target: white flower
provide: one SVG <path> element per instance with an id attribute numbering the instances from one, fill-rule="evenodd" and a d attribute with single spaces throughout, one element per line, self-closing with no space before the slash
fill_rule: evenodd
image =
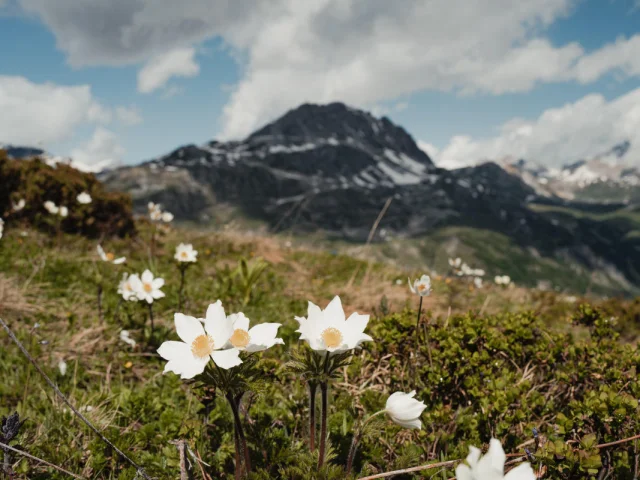
<path id="1" fill-rule="evenodd" d="M 153 202 L 148 202 L 148 211 L 151 212 L 157 209 L 160 209 L 160 205 Z"/>
<path id="2" fill-rule="evenodd" d="M 0 239 L 2 238 L 4 229 L 4 221 L 1 217 L 0 219 Z"/>
<path id="3" fill-rule="evenodd" d="M 25 199 L 19 199 L 17 203 L 13 203 L 12 201 L 12 207 L 13 211 L 17 212 L 22 210 L 25 207 L 26 203 Z"/>
<path id="4" fill-rule="evenodd" d="M 122 330 L 119 335 L 120 340 L 129 345 L 132 347 L 136 347 L 136 341 L 130 337 L 130 333 L 126 330 Z"/>
<path id="5" fill-rule="evenodd" d="M 115 258 L 115 254 L 111 253 L 112 252 L 105 253 L 104 249 L 99 245 L 98 244 L 97 249 L 98 254 L 103 261 L 115 264 L 121 264 L 125 262 L 127 257 L 123 257 Z"/>
<path id="6" fill-rule="evenodd" d="M 159 210 L 152 210 L 150 213 L 150 217 L 152 221 L 157 221 L 161 220 L 162 216 L 162 212 Z"/>
<path id="7" fill-rule="evenodd" d="M 346 320 L 340 299 L 337 295 L 323 311 L 310 301 L 308 307 L 308 317 L 295 317 L 301 327 L 296 331 L 301 334 L 299 339 L 307 341 L 312 349 L 321 352 L 327 351 L 333 353 L 342 352 L 356 348 L 364 341 L 372 341 L 371 337 L 363 332 L 369 320 L 369 315 L 361 315 L 355 312 Z"/>
<path id="8" fill-rule="evenodd" d="M 68 216 L 68 208 L 65 206 L 60 206 L 59 209 L 59 215 L 64 218 Z"/>
<path id="9" fill-rule="evenodd" d="M 421 429 L 422 425 L 420 417 L 426 406 L 423 402 L 415 399 L 416 392 L 415 390 L 408 393 L 396 392 L 389 396 L 386 403 L 385 411 L 392 421 L 401 426 L 407 428 L 412 428 Z"/>
<path id="10" fill-rule="evenodd" d="M 164 367 L 164 373 L 171 372 L 178 374 L 184 379 L 190 379 L 203 372 L 210 359 L 220 368 L 229 369 L 242 363 L 239 354 L 239 350 L 235 348 L 222 350 L 233 334 L 233 320 L 226 316 L 220 301 L 209 306 L 204 321 L 204 325 L 196 318 L 178 313 L 174 314 L 174 319 L 177 333 L 182 341 L 168 341 L 163 343 L 158 350 L 159 355 L 169 362 Z"/>
<path id="11" fill-rule="evenodd" d="M 163 222 L 168 223 L 172 222 L 174 218 L 174 215 L 171 213 L 167 211 L 163 212 L 162 213 L 161 218 Z"/>
<path id="12" fill-rule="evenodd" d="M 141 285 L 140 279 L 137 274 L 128 275 L 128 274 L 124 272 L 123 277 L 118 286 L 117 293 L 121 295 L 125 301 L 134 300 L 134 301 L 138 300 L 137 293 L 133 288 L 132 283 Z"/>
<path id="13" fill-rule="evenodd" d="M 511 282 L 511 280 L 509 276 L 508 275 L 505 275 L 501 276 L 495 276 L 494 280 L 496 284 L 501 285 L 509 285 Z"/>
<path id="14" fill-rule="evenodd" d="M 456 476 L 457 480 L 535 480 L 536 477 L 529 463 L 523 463 L 514 468 L 504 475 L 504 464 L 506 460 L 506 456 L 501 445 L 499 440 L 491 438 L 489 450 L 481 459 L 481 452 L 478 448 L 471 446 L 469 455 L 466 460 L 469 465 L 460 464 L 456 468 Z"/>
<path id="15" fill-rule="evenodd" d="M 458 257 L 454 259 L 453 258 L 449 258 L 448 261 L 449 265 L 454 268 L 459 268 L 461 265 L 461 259 L 462 258 Z"/>
<path id="16" fill-rule="evenodd" d="M 417 279 L 412 283 L 410 277 L 408 280 L 411 291 L 415 294 L 422 296 L 426 296 L 430 295 L 431 291 L 431 278 L 427 275 L 422 275 L 421 279 Z"/>
<path id="17" fill-rule="evenodd" d="M 165 284 L 164 279 L 160 278 L 155 278 L 151 271 L 150 272 L 147 268 L 140 277 L 134 276 L 129 277 L 129 280 L 131 287 L 136 294 L 139 300 L 146 301 L 150 304 L 154 301 L 165 296 L 165 295 L 160 289 Z"/>
<path id="18" fill-rule="evenodd" d="M 480 289 L 483 285 L 483 281 L 482 278 L 478 277 L 474 277 L 473 282 L 476 288 Z"/>
<path id="19" fill-rule="evenodd" d="M 58 367 L 59 371 L 62 376 L 65 376 L 67 371 L 67 364 L 64 360 L 60 360 L 59 364 L 58 362 Z"/>
<path id="20" fill-rule="evenodd" d="M 78 202 L 81 204 L 90 204 L 92 201 L 92 197 L 85 191 L 81 193 L 76 197 Z"/>
<path id="21" fill-rule="evenodd" d="M 51 214 L 55 215 L 59 213 L 59 208 L 54 202 L 50 201 L 45 201 L 44 204 L 44 208 Z"/>
<path id="22" fill-rule="evenodd" d="M 181 243 L 177 246 L 174 258 L 179 262 L 197 262 L 197 257 L 198 251 L 194 250 L 192 244 L 187 244 Z"/>
<path id="23" fill-rule="evenodd" d="M 249 352 L 256 352 L 265 350 L 277 344 L 285 344 L 281 338 L 276 338 L 277 332 L 281 324 L 277 323 L 261 323 L 249 329 L 250 321 L 241 311 L 240 313 L 232 314 L 227 317 L 232 323 L 233 327 L 233 333 L 229 339 L 226 347 L 232 347 Z"/>

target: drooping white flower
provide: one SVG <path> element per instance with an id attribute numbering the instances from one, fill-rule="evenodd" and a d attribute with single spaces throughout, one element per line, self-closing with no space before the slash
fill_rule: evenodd
<path id="1" fill-rule="evenodd" d="M 120 340 L 129 345 L 132 347 L 136 347 L 136 341 L 130 337 L 129 331 L 127 330 L 122 330 L 119 335 Z"/>
<path id="2" fill-rule="evenodd" d="M 457 480 L 535 480 L 536 476 L 529 463 L 523 463 L 512 469 L 505 476 L 504 471 L 504 465 L 506 460 L 506 456 L 499 440 L 495 439 L 491 439 L 489 448 L 486 454 L 481 457 L 481 452 L 478 448 L 471 446 L 469 455 L 466 460 L 468 465 L 461 464 L 456 467 L 456 476 Z"/>
<path id="3" fill-rule="evenodd" d="M 68 208 L 65 206 L 60 206 L 59 209 L 59 215 L 64 218 L 68 216 Z"/>
<path id="4" fill-rule="evenodd" d="M 125 301 L 134 300 L 132 301 L 137 301 L 138 297 L 136 292 L 133 288 L 132 282 L 136 284 L 141 285 L 140 279 L 137 274 L 128 275 L 128 274 L 124 272 L 123 277 L 118 286 L 117 293 L 121 295 Z"/>
<path id="5" fill-rule="evenodd" d="M 473 282 L 475 287 L 479 289 L 482 288 L 483 284 L 483 282 L 482 278 L 478 277 L 474 277 Z"/>
<path id="6" fill-rule="evenodd" d="M 82 193 L 78 194 L 76 198 L 79 204 L 89 204 L 92 202 L 92 198 L 88 192 L 84 191 Z"/>
<path id="7" fill-rule="evenodd" d="M 336 296 L 323 311 L 310 301 L 308 307 L 308 317 L 295 317 L 301 327 L 296 331 L 301 334 L 299 339 L 307 341 L 312 349 L 321 352 L 339 353 L 356 348 L 364 341 L 372 341 L 371 337 L 363 332 L 369 320 L 369 315 L 361 315 L 354 312 L 347 320 L 339 297 Z"/>
<path id="8" fill-rule="evenodd" d="M 144 301 L 150 304 L 154 301 L 165 296 L 164 292 L 159 289 L 165 284 L 164 279 L 160 278 L 155 278 L 151 271 L 146 269 L 140 277 L 134 276 L 129 277 L 129 280 L 131 287 L 135 292 L 139 300 Z"/>
<path id="9" fill-rule="evenodd" d="M 412 428 L 421 429 L 422 425 L 420 417 L 426 406 L 423 402 L 415 399 L 416 392 L 415 390 L 408 393 L 396 392 L 389 396 L 386 403 L 385 411 L 392 421 L 397 424 L 406 428 Z"/>
<path id="10" fill-rule="evenodd" d="M 163 211 L 165 212 L 162 212 L 161 218 L 163 222 L 168 223 L 172 222 L 174 218 L 174 215 L 171 213 L 167 211 Z"/>
<path id="11" fill-rule="evenodd" d="M 177 246 L 174 258 L 179 262 L 190 262 L 194 263 L 197 261 L 197 257 L 198 251 L 194 250 L 192 244 L 187 244 L 181 243 Z"/>
<path id="12" fill-rule="evenodd" d="M 232 314 L 227 317 L 232 323 L 233 327 L 233 333 L 228 342 L 227 347 L 232 347 L 249 352 L 256 352 L 265 350 L 277 344 L 284 344 L 283 338 L 276 338 L 278 328 L 282 325 L 278 323 L 262 323 L 249 328 L 250 320 L 241 312 Z"/>
<path id="13" fill-rule="evenodd" d="M 54 202 L 50 201 L 45 201 L 44 203 L 44 207 L 50 214 L 57 215 L 59 212 L 59 208 Z"/>
<path id="14" fill-rule="evenodd" d="M 26 202 L 24 198 L 20 199 L 16 202 L 12 202 L 12 210 L 15 212 L 21 211 L 26 206 Z"/>
<path id="15" fill-rule="evenodd" d="M 62 376 L 65 376 L 67 371 L 67 364 L 64 360 L 60 360 L 58 364 L 58 367 L 59 371 Z"/>
<path id="16" fill-rule="evenodd" d="M 222 369 L 229 369 L 242 363 L 239 354 L 239 350 L 235 348 L 223 349 L 233 334 L 233 320 L 226 316 L 220 301 L 209 306 L 203 323 L 196 318 L 177 313 L 173 316 L 178 336 L 183 341 L 165 341 L 158 350 L 159 355 L 169 362 L 164 367 L 164 373 L 171 372 L 178 374 L 183 379 L 190 379 L 202 373 L 210 360 Z"/>
<path id="17" fill-rule="evenodd" d="M 97 250 L 98 254 L 103 261 L 115 264 L 121 264 L 125 262 L 127 257 L 123 257 L 115 258 L 115 254 L 111 252 L 105 252 L 101 245 L 97 245 Z"/>
<path id="18" fill-rule="evenodd" d="M 410 277 L 408 280 L 411 291 L 416 294 L 420 296 L 426 296 L 430 295 L 431 291 L 431 278 L 427 275 L 422 275 L 421 279 L 417 279 L 412 283 Z"/>

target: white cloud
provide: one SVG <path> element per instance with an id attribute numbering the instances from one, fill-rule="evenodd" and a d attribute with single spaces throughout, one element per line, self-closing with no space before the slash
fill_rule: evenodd
<path id="1" fill-rule="evenodd" d="M 561 107 L 545 110 L 536 120 L 514 119 L 504 124 L 496 137 L 485 139 L 474 139 L 468 136 L 454 136 L 443 150 L 435 156 L 436 163 L 441 167 L 452 168 L 473 164 L 486 160 L 494 160 L 509 156 L 531 160 L 550 166 L 557 166 L 583 158 L 589 158 L 607 151 L 617 144 L 625 140 L 630 141 L 631 147 L 624 160 L 640 167 L 640 88 L 628 93 L 610 101 L 598 94 L 590 94 L 573 103 L 569 103 Z"/>
<path id="2" fill-rule="evenodd" d="M 241 77 L 224 109 L 222 137 L 240 137 L 302 102 L 344 101 L 356 106 L 369 107 L 423 90 L 457 91 L 467 95 L 478 92 L 497 94 L 528 91 L 540 83 L 574 80 L 589 82 L 614 69 L 626 75 L 638 75 L 639 44 L 636 37 L 620 41 L 588 55 L 578 43 L 555 45 L 543 36 L 545 29 L 559 18 L 570 14 L 580 2 L 576 0 L 515 1 L 511 0 L 406 0 L 401 7 L 387 0 L 192 0 L 183 3 L 172 0 L 96 0 L 87 3 L 74 0 L 19 0 L 25 10 L 39 16 L 53 31 L 59 48 L 65 52 L 71 65 L 120 65 L 147 62 L 139 74 L 139 91 L 152 91 L 166 83 L 173 75 L 197 75 L 197 66 L 189 49 L 204 39 L 222 37 L 242 66 Z"/>
<path id="3" fill-rule="evenodd" d="M 427 142 L 421 140 L 417 140 L 417 144 L 420 149 L 424 152 L 433 160 L 437 157 L 439 153 L 439 149 L 435 146 Z"/>
<path id="4" fill-rule="evenodd" d="M 84 171 L 99 171 L 105 168 L 117 166 L 121 163 L 125 151 L 119 143 L 115 134 L 103 127 L 97 127 L 91 138 L 83 145 L 71 151 L 70 156 L 72 160 L 72 165 Z"/>
<path id="5" fill-rule="evenodd" d="M 61 86 L 50 83 L 37 84 L 18 76 L 0 76 L 0 142 L 31 145 L 46 144 L 63 140 L 69 137 L 77 127 L 87 122 L 108 122 L 111 116 L 108 110 L 93 98 L 90 87 L 86 85 L 74 86 Z"/>
<path id="6" fill-rule="evenodd" d="M 162 87 L 174 76 L 187 77 L 192 77 L 198 75 L 200 69 L 194 58 L 196 53 L 194 48 L 179 48 L 157 56 L 153 58 L 145 64 L 138 74 L 138 90 L 142 93 L 149 93 Z"/>
<path id="7" fill-rule="evenodd" d="M 128 126 L 138 125 L 138 124 L 142 123 L 142 118 L 140 113 L 138 109 L 134 107 L 127 107 L 119 106 L 115 108 L 115 112 L 117 119 L 125 125 Z"/>

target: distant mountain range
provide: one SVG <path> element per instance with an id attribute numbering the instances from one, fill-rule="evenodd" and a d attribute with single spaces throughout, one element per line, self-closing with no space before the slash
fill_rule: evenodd
<path id="1" fill-rule="evenodd" d="M 579 268 L 586 277 L 597 271 L 601 273 L 595 281 L 613 291 L 634 291 L 640 284 L 640 234 L 640 212 L 624 204 L 576 201 L 576 193 L 597 183 L 591 180 L 605 177 L 594 165 L 607 159 L 595 159 L 556 171 L 511 159 L 453 170 L 439 169 L 406 131 L 389 120 L 339 103 L 324 105 L 303 104 L 240 141 L 186 145 L 141 165 L 100 172 L 99 177 L 109 188 L 130 192 L 138 211 L 143 214 L 149 201 L 162 203 L 180 219 L 204 223 L 219 220 L 224 211 L 227 219 L 244 218 L 266 224 L 272 231 L 321 232 L 327 237 L 355 242 L 366 242 L 370 229 L 386 203 L 390 202 L 373 240 L 378 243 L 393 240 L 409 242 L 438 234 L 448 228 L 493 232 L 533 258 L 555 262 L 557 270 Z M 623 171 L 606 174 L 606 182 L 630 178 L 638 173 Z M 500 259 L 500 272 L 509 272 L 522 266 L 509 264 L 509 258 Z M 534 282 L 535 273 L 520 272 L 523 281 Z M 477 259 L 491 269 L 492 258 Z M 418 264 L 428 263 L 417 255 Z"/>

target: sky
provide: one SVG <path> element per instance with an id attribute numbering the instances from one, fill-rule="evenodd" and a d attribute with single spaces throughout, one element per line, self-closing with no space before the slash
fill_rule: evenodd
<path id="1" fill-rule="evenodd" d="M 240 139 L 302 103 L 342 102 L 389 118 L 406 129 L 438 165 L 451 168 L 514 156 L 554 167 L 601 154 L 625 139 L 632 143 L 624 162 L 640 166 L 640 0 L 401 0 L 105 0 L 0 0 L 0 143 L 38 146 L 56 155 L 70 156 L 85 169 L 96 170 L 115 164 L 135 164 L 167 153 L 182 145 L 217 140 Z"/>

